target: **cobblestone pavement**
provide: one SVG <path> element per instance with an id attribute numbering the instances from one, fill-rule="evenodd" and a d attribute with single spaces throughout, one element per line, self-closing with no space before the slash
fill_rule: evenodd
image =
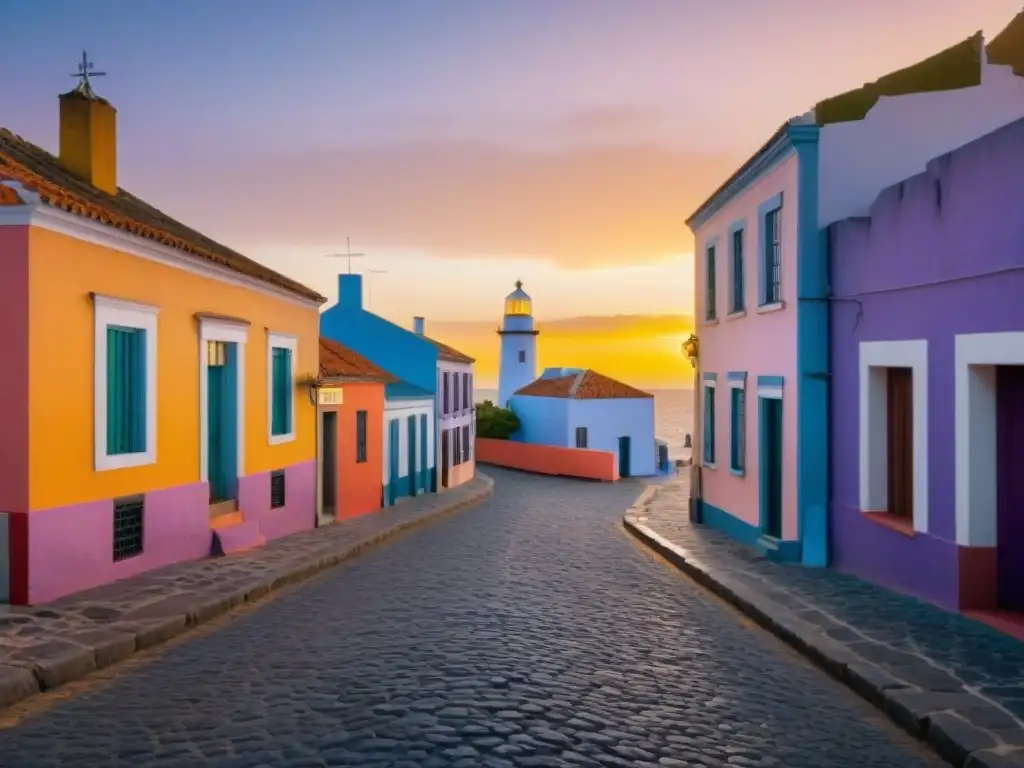
<path id="1" fill-rule="evenodd" d="M 1024 644 L 983 624 L 839 572 L 772 563 L 717 530 L 690 524 L 688 517 L 688 477 L 681 476 L 658 489 L 652 500 L 626 517 L 674 545 L 681 554 L 684 570 L 755 616 L 873 700 L 914 733 L 931 740 L 953 763 L 963 761 L 967 753 L 974 752 L 971 766 L 1024 766 L 1024 727 Z"/>
<path id="2" fill-rule="evenodd" d="M 219 768 L 362 766 L 366 768 L 542 768 L 546 766 L 698 767 L 777 766 L 788 768 L 935 768 L 941 762 L 841 685 L 636 544 L 621 528 L 621 515 L 643 489 L 639 483 L 594 484 L 494 470 L 495 494 L 470 513 L 444 519 L 330 571 L 231 621 L 222 629 L 175 646 L 145 665 L 0 734 L 0 762 L 6 768 L 215 765 Z"/>
<path id="3" fill-rule="evenodd" d="M 272 541 L 264 547 L 232 556 L 188 562 L 109 584 L 38 608 L 0 607 L 0 707 L 77 679 L 181 633 L 189 627 L 215 617 L 247 601 L 255 600 L 275 589 L 329 567 L 402 530 L 479 501 L 491 492 L 493 481 L 480 472 L 473 481 L 441 494 L 426 494 L 378 512 Z"/>

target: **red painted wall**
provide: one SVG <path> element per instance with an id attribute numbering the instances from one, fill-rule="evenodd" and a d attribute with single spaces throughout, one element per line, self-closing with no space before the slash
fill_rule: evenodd
<path id="1" fill-rule="evenodd" d="M 542 474 L 584 478 L 605 481 L 614 481 L 618 479 L 615 453 L 591 450 L 533 444 L 504 440 L 476 438 L 476 462 L 483 463 Z"/>
<path id="2" fill-rule="evenodd" d="M 0 282 L 0 325 L 5 331 L 4 358 L 4 374 L 0 378 L 0 421 L 4 426 L 0 439 L 0 513 L 7 513 L 8 552 L 0 553 L 0 568 L 8 568 L 9 588 L 8 600 L 14 604 L 25 605 L 28 601 L 29 528 L 28 524 L 29 484 L 28 458 L 29 454 L 29 281 L 28 226 L 8 226 L 0 228 L 0 268 L 4 277 Z M 59 404 L 55 404 L 55 418 L 59 418 Z M 51 279 L 61 279 L 58 274 Z"/>
<path id="3" fill-rule="evenodd" d="M 337 519 L 350 518 L 380 509 L 381 503 L 383 464 L 383 431 L 384 385 L 379 383 L 366 382 L 362 383 L 347 383 L 343 385 L 343 401 L 341 405 L 322 407 L 325 412 L 334 410 L 338 412 L 338 443 L 337 447 L 338 465 L 338 496 Z M 365 462 L 356 463 L 356 414 L 358 410 L 367 410 L 367 457 Z"/>
<path id="4" fill-rule="evenodd" d="M 0 421 L 4 426 L 0 436 L 0 475 L 4 478 L 0 484 L 0 512 L 19 511 L 25 513 L 28 509 L 29 410 L 28 405 L 29 378 L 28 359 L 29 332 L 28 327 L 29 295 L 28 226 L 0 226 L 0 268 L 4 277 L 0 282 L 0 325 L 4 330 L 4 372 L 0 379 Z M 54 419 L 59 420 L 60 403 L 54 403 Z M 60 275 L 52 275 L 51 279 L 60 280 Z"/>

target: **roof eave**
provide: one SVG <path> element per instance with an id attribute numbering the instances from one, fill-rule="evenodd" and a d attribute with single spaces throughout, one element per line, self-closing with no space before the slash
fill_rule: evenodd
<path id="1" fill-rule="evenodd" d="M 719 210 L 744 190 L 752 182 L 764 174 L 793 149 L 790 131 L 794 126 L 787 122 L 780 127 L 765 144 L 707 198 L 686 220 L 687 226 L 694 232 L 701 227 Z"/>

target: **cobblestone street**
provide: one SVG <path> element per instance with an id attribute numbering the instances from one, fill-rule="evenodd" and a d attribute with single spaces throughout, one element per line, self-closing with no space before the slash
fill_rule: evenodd
<path id="1" fill-rule="evenodd" d="M 229 622 L 223 629 L 169 648 L 150 662 L 0 733 L 0 764 L 5 768 L 216 765 L 220 768 L 359 766 L 374 768 L 601 766 L 783 766 L 787 768 L 912 768 L 944 764 L 859 698 L 634 542 L 621 528 L 622 515 L 643 489 L 639 483 L 591 484 L 487 469 L 496 481 L 494 496 L 475 509 L 439 521 L 330 571 Z"/>

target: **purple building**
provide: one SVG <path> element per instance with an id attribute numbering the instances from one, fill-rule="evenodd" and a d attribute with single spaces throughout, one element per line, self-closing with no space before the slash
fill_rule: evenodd
<path id="1" fill-rule="evenodd" d="M 956 610 L 1024 612 L 1024 214 L 1024 120 L 1019 120 L 930 162 L 925 171 L 881 192 L 866 217 L 841 220 L 829 228 L 833 299 L 831 303 L 832 428 L 831 433 L 832 495 L 830 509 L 833 563 L 838 568 Z"/>

